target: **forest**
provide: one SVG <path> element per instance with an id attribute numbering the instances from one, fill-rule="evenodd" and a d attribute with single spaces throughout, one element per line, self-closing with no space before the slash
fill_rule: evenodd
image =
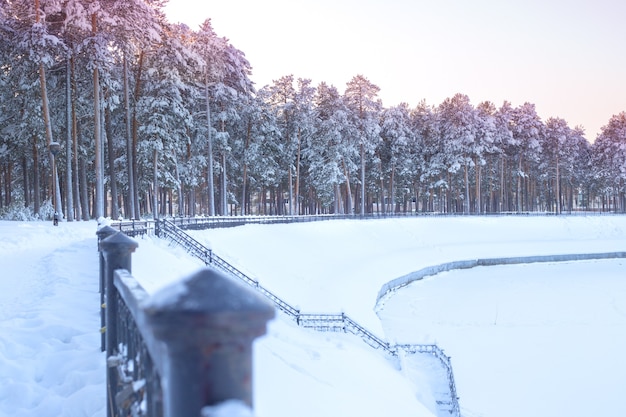
<path id="1" fill-rule="evenodd" d="M 498 106 L 488 101 L 474 104 L 461 92 L 437 104 L 382 106 L 379 87 L 363 75 L 355 75 L 342 89 L 324 82 L 314 85 L 311 80 L 287 74 L 260 88 L 251 81 L 253 67 L 243 52 L 213 30 L 210 18 L 197 29 L 169 22 L 163 11 L 164 0 L 0 0 L 0 218 L 51 218 L 55 212 L 68 221 L 103 217 L 133 219 L 172 216 L 436 213 L 469 214 L 528 212 L 626 211 L 626 111 L 612 116 L 591 143 L 580 126 L 571 127 L 561 118 L 540 119 L 532 102 L 515 107 L 507 101 Z"/>

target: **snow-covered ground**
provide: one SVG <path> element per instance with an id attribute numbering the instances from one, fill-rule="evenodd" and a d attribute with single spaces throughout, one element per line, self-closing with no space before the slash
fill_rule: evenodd
<path id="1" fill-rule="evenodd" d="M 455 260 L 509 256 L 626 251 L 626 216 L 562 217 L 478 217 L 393 219 L 370 221 L 340 221 L 272 226 L 252 225 L 192 233 L 196 238 L 303 312 L 345 312 L 372 331 L 394 342 L 421 343 L 437 342 L 452 358 L 464 417 L 493 417 L 522 415 L 583 417 L 620 415 L 620 400 L 626 389 L 626 365 L 621 354 L 626 346 L 626 297 L 624 260 L 480 268 L 448 273 L 410 285 L 385 301 L 377 316 L 374 307 L 378 290 L 386 282 L 424 267 Z M 98 278 L 95 222 L 61 224 L 0 222 L 0 416 L 104 416 L 104 357 L 100 351 Z M 279 315 L 255 346 L 255 412 L 258 417 L 307 416 L 432 416 L 433 405 L 407 381 L 388 358 L 349 335 L 321 334 L 299 328 Z M 179 249 L 155 238 L 138 238 L 139 247 L 133 257 L 133 273 L 150 293 L 203 266 Z"/>

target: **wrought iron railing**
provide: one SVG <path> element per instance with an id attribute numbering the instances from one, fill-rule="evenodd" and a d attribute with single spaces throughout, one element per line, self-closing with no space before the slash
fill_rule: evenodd
<path id="1" fill-rule="evenodd" d="M 392 356 L 397 356 L 400 348 L 406 353 L 416 353 L 433 355 L 437 357 L 446 371 L 447 382 L 450 392 L 448 404 L 443 404 L 441 400 L 437 403 L 446 407 L 453 416 L 460 417 L 460 409 L 450 360 L 440 348 L 435 345 L 410 345 L 392 346 L 388 343 L 352 319 L 344 313 L 330 314 L 319 314 L 303 313 L 273 293 L 261 286 L 257 280 L 249 277 L 194 239 L 170 220 L 164 219 L 158 222 L 155 229 L 157 236 L 170 240 L 180 245 L 192 255 L 202 260 L 207 265 L 213 266 L 237 278 L 258 291 L 272 301 L 277 309 L 283 312 L 300 326 L 320 331 L 351 333 L 359 337 L 370 346 L 383 351 Z"/>
<path id="2" fill-rule="evenodd" d="M 134 240 L 107 226 L 98 231 L 100 258 L 101 289 L 105 293 L 103 308 L 105 341 L 103 346 L 107 360 L 107 417 L 145 416 L 154 417 L 200 416 L 204 407 L 216 405 L 228 400 L 238 401 L 244 409 L 252 406 L 251 373 L 252 340 L 265 332 L 266 322 L 274 316 L 274 308 L 265 299 L 215 269 L 206 268 L 160 292 L 149 295 L 131 274 L 131 254 L 138 246 Z"/>

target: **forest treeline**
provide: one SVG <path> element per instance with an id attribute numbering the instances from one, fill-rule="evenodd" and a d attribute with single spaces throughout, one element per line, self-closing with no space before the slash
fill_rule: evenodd
<path id="1" fill-rule="evenodd" d="M 474 105 L 466 95 L 458 94 L 438 104 L 383 106 L 377 86 L 363 75 L 355 75 L 342 90 L 325 82 L 314 86 L 310 80 L 286 75 L 257 90 L 251 79 L 252 69 L 243 52 L 215 33 L 208 19 L 197 30 L 167 21 L 161 0 L 0 0 L 0 214 L 29 211 L 34 217 L 47 218 L 56 210 L 69 221 L 103 216 L 130 218 L 169 215 L 203 215 L 427 212 L 466 213 L 545 211 L 558 213 L 576 210 L 626 211 L 626 112 L 612 116 L 591 145 L 581 127 L 572 127 L 558 117 L 541 120 L 531 102 L 518 106 L 485 102 Z"/>

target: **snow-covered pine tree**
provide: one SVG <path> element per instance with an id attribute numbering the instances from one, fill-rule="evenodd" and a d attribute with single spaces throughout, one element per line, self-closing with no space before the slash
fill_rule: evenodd
<path id="1" fill-rule="evenodd" d="M 375 150 L 381 141 L 380 134 L 380 127 L 379 123 L 382 104 L 377 96 L 380 88 L 371 82 L 362 75 L 357 75 L 348 82 L 344 94 L 346 105 L 349 110 L 349 121 L 354 127 L 357 136 L 356 141 L 359 147 L 360 169 L 360 200 L 359 198 L 360 215 L 365 215 L 366 197 L 366 158 L 374 156 Z"/>

